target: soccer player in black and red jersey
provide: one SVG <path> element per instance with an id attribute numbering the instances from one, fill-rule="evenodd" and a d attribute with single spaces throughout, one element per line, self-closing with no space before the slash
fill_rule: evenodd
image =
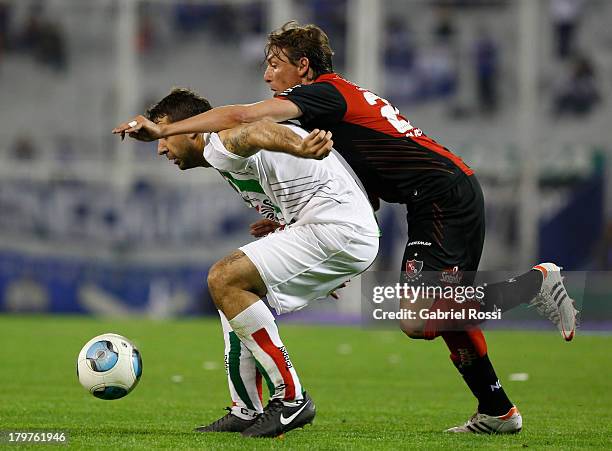
<path id="1" fill-rule="evenodd" d="M 140 116 L 118 126 L 112 132 L 146 141 L 179 134 L 219 131 L 265 118 L 280 121 L 296 119 L 307 129 L 321 128 L 333 132 L 334 145 L 361 180 L 375 209 L 381 199 L 387 202 L 406 204 L 408 216 L 408 239 L 401 269 L 404 274 L 420 271 L 443 272 L 452 269 L 459 272 L 472 273 L 478 269 L 485 235 L 483 194 L 473 170 L 451 151 L 427 136 L 385 99 L 348 81 L 333 71 L 331 46 L 325 33 L 313 24 L 303 26 L 291 21 L 269 35 L 266 50 L 267 68 L 263 77 L 275 94 L 272 99 L 248 105 L 222 106 L 185 120 L 166 125 L 155 124 Z M 463 327 L 441 321 L 416 319 L 401 321 L 401 328 L 410 338 L 431 339 L 441 336 L 449 348 L 451 360 L 478 401 L 477 413 L 464 424 L 447 430 L 451 432 L 484 433 L 516 433 L 522 429 L 522 417 L 502 388 L 488 356 L 485 338 L 477 324 L 467 324 Z M 523 275 L 487 287 L 484 309 L 505 311 L 521 303 L 530 303 L 553 322 L 567 341 L 573 339 L 577 312 L 562 283 L 559 267 L 552 263 L 541 263 Z M 263 222 L 253 226 L 252 234 L 261 235 L 274 229 L 274 224 Z M 437 301 L 420 300 L 431 310 L 442 308 Z M 310 157 L 322 158 L 327 155 L 319 153 Z"/>

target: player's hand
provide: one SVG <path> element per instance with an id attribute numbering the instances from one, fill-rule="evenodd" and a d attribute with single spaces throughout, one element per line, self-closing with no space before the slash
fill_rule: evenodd
<path id="1" fill-rule="evenodd" d="M 122 141 L 124 138 L 127 133 L 132 138 L 142 141 L 148 142 L 157 140 L 163 137 L 162 134 L 161 126 L 149 120 L 143 116 L 139 115 L 131 120 L 121 124 L 112 130 L 112 134 L 120 134 Z"/>
<path id="2" fill-rule="evenodd" d="M 333 144 L 331 132 L 317 129 L 314 129 L 310 134 L 303 139 L 298 151 L 300 157 L 320 160 L 328 156 L 332 149 Z"/>
<path id="3" fill-rule="evenodd" d="M 250 225 L 250 231 L 251 235 L 257 238 L 265 236 L 282 226 L 278 222 L 267 219 L 262 219 Z"/>

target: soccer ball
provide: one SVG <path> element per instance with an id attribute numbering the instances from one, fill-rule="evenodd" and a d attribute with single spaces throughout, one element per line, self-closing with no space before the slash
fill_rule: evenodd
<path id="1" fill-rule="evenodd" d="M 77 375 L 82 386 L 97 398 L 111 400 L 122 398 L 135 388 L 139 381 L 142 374 L 142 362 L 140 352 L 127 338 L 117 334 L 107 333 L 95 337 L 86 343 L 79 354 L 77 362 Z"/>

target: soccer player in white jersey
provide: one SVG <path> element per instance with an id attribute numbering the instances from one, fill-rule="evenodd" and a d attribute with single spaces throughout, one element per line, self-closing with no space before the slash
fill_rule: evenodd
<path id="1" fill-rule="evenodd" d="M 245 436 L 275 436 L 312 422 L 315 414 L 314 403 L 303 387 L 270 311 L 261 299 L 266 296 L 270 305 L 280 314 L 301 309 L 311 301 L 325 297 L 348 280 L 367 269 L 376 257 L 380 233 L 370 204 L 354 180 L 334 154 L 329 154 L 332 144 L 330 133 L 316 130 L 309 134 L 300 128 L 266 120 L 220 132 L 171 136 L 158 140 L 158 153 L 167 157 L 183 170 L 196 167 L 213 167 L 239 192 L 246 202 L 266 218 L 283 224 L 279 230 L 244 246 L 213 265 L 208 273 L 208 286 L 221 318 L 225 344 L 225 358 L 232 403 L 228 414 L 207 426 L 196 428 L 202 432 L 240 432 Z M 186 89 L 175 89 L 146 113 L 149 119 L 160 124 L 171 123 L 211 109 L 206 100 Z M 261 386 L 263 376 L 272 394 L 266 409 L 262 408 Z M 322 160 L 298 158 L 302 153 L 318 152 Z"/>

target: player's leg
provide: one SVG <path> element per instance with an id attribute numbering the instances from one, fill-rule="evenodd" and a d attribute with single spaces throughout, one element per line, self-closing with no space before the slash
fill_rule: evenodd
<path id="1" fill-rule="evenodd" d="M 257 416 L 263 412 L 261 397 L 261 373 L 257 370 L 256 361 L 252 353 L 236 334 L 233 330 L 222 310 L 219 311 L 224 339 L 224 356 L 232 405 L 228 414 L 206 426 L 195 428 L 200 432 L 242 432 L 253 424 Z M 223 259 L 211 269 L 222 269 L 221 263 L 227 266 L 235 262 L 244 255 L 240 250 Z M 233 286 L 221 286 L 226 283 L 216 273 L 212 277 L 209 274 L 209 287 L 213 279 L 212 287 L 218 290 L 231 290 Z M 242 288 L 266 291 L 264 287 L 257 285 L 257 280 L 245 272 L 246 276 Z M 236 308 L 236 302 L 227 308 Z"/>
<path id="2" fill-rule="evenodd" d="M 258 436 L 274 436 L 310 422 L 314 416 L 314 405 L 307 393 L 303 392 L 299 378 L 280 335 L 273 316 L 262 300 L 268 290 L 256 266 L 242 251 L 237 251 L 213 265 L 209 273 L 208 281 L 210 293 L 217 307 L 225 316 L 231 329 L 239 340 L 252 354 L 259 364 L 259 370 L 274 388 L 269 402 L 262 414 L 257 417 L 254 423 L 241 432 L 249 437 L 253 428 L 261 429 L 262 420 L 268 427 Z M 273 424 L 268 423 L 269 418 L 274 419 Z M 282 423 L 283 418 L 287 419 L 286 424 Z"/>
<path id="3" fill-rule="evenodd" d="M 470 326 L 463 321 L 432 319 L 419 319 L 421 315 L 416 315 L 414 321 L 402 321 L 399 327 L 411 338 L 432 340 L 441 336 L 449 349 L 451 360 L 478 401 L 478 412 L 495 417 L 508 413 L 513 407 L 499 381 L 488 356 L 486 341 L 479 326 Z M 453 233 L 453 223 L 443 223 L 444 235 L 440 247 L 430 235 L 428 241 L 424 231 L 432 229 L 427 225 L 412 221 L 408 229 L 413 231 L 404 259 L 415 259 L 422 268 L 422 274 L 425 284 L 435 284 L 441 273 L 441 268 L 458 266 L 458 271 L 469 270 L 477 267 L 480 251 L 482 242 L 478 236 L 472 241 L 476 248 L 472 258 L 465 256 L 440 263 L 441 258 L 448 258 L 453 245 L 447 241 Z M 425 299 L 409 304 L 405 302 L 404 307 L 416 311 L 424 309 L 443 311 L 460 306 L 452 300 L 442 299 L 437 300 Z M 463 284 L 470 284 L 472 280 L 462 280 Z M 406 273 L 406 262 L 402 267 Z M 444 255 L 439 251 L 444 247 Z M 409 245 L 416 242 L 423 244 Z M 418 240 L 412 237 L 418 235 Z"/>
<path id="4" fill-rule="evenodd" d="M 489 358 L 486 341 L 480 328 L 467 326 L 464 331 L 452 331 L 441 334 L 451 353 L 451 359 L 478 401 L 477 415 L 487 420 L 482 423 L 500 433 L 518 433 L 522 427 L 522 417 L 505 392 Z M 484 242 L 485 231 L 484 210 L 484 201 L 481 189 L 476 177 L 472 176 L 467 179 L 468 183 L 460 184 L 454 192 L 455 199 L 451 199 L 451 205 L 456 204 L 459 210 L 463 212 L 462 233 L 465 244 L 464 264 L 467 271 L 472 271 L 470 280 L 465 280 L 464 283 L 471 284 L 479 264 Z M 450 428 L 451 432 L 464 432 L 460 429 Z M 456 235 L 453 240 L 459 240 Z"/>
<path id="5" fill-rule="evenodd" d="M 232 329 L 224 314 L 219 310 L 225 346 L 224 353 L 224 359 L 232 403 L 226 415 L 206 426 L 195 428 L 199 432 L 242 432 L 252 425 L 257 417 L 263 412 L 262 399 L 262 375 L 257 368 L 257 363 L 251 352 L 240 340 Z"/>
<path id="6" fill-rule="evenodd" d="M 418 314 L 412 317 L 406 315 L 399 322 L 399 327 L 409 338 L 416 339 L 426 339 L 425 332 L 425 328 L 426 320 L 422 319 Z M 415 312 L 422 309 L 429 310 L 433 304 L 434 300 L 430 299 L 417 298 L 414 303 L 413 301 L 408 299 L 400 299 L 399 305 L 400 311 L 413 311 Z"/>
<path id="7" fill-rule="evenodd" d="M 567 292 L 558 266 L 553 263 L 542 263 L 533 267 L 530 271 L 501 282 L 490 283 L 483 287 L 485 296 L 477 301 L 467 301 L 459 306 L 450 304 L 445 300 L 433 301 L 426 299 L 414 303 L 404 300 L 400 300 L 400 308 L 406 310 L 413 310 L 417 308 L 427 308 L 431 311 L 444 311 L 450 308 L 474 309 L 483 312 L 506 312 L 520 305 L 525 304 L 535 307 L 542 316 L 550 320 L 558 329 L 565 341 L 571 341 L 575 334 L 578 311 L 575 307 L 574 301 Z M 417 316 L 412 319 L 401 320 L 400 328 L 411 338 L 425 338 L 426 321 Z M 469 325 L 478 325 L 486 319 L 468 319 L 462 320 L 449 317 L 429 322 L 430 326 L 435 324 L 436 328 L 446 330 L 454 330 Z"/>
<path id="8" fill-rule="evenodd" d="M 471 177 L 464 180 L 442 199 L 427 205 L 421 205 L 411 211 L 409 226 L 410 240 L 407 246 L 402 270 L 406 271 L 406 262 L 416 260 L 426 274 L 430 271 L 430 280 L 437 278 L 431 274 L 457 267 L 457 272 L 466 274 L 461 283 L 467 286 L 474 281 L 469 278 L 478 267 L 484 241 L 484 209 L 482 193 L 476 180 Z M 501 385 L 489 359 L 485 340 L 481 330 L 476 326 L 463 326 L 455 322 L 448 323 L 434 319 L 420 323 L 421 330 L 410 330 L 410 336 L 419 335 L 424 338 L 431 339 L 441 336 L 449 349 L 451 360 L 478 401 L 478 412 L 491 417 L 500 418 L 509 413 L 514 408 Z M 435 300 L 429 310 L 445 308 L 440 300 Z M 500 432 L 509 432 L 502 428 L 498 428 Z"/>
<path id="9" fill-rule="evenodd" d="M 210 293 L 218 309 L 225 315 L 232 330 L 240 340 L 252 353 L 275 388 L 272 398 L 279 398 L 285 401 L 294 401 L 302 398 L 301 384 L 280 337 L 273 315 L 262 300 L 268 290 L 259 273 L 257 268 L 243 252 L 238 250 L 216 263 L 209 271 L 208 282 Z"/>
<path id="10" fill-rule="evenodd" d="M 253 355 L 250 351 L 240 340 L 229 323 L 223 312 L 219 311 L 224 337 L 225 350 L 224 351 L 224 357 L 230 391 L 232 398 L 232 411 L 236 416 L 250 421 L 263 411 L 262 398 L 262 376 L 257 367 L 257 363 Z"/>
<path id="11" fill-rule="evenodd" d="M 378 247 L 378 237 L 364 237 L 357 235 L 350 228 L 329 224 L 309 224 L 300 226 L 293 226 L 245 246 L 241 248 L 264 282 L 268 301 L 280 314 L 301 309 L 313 300 L 323 298 L 340 285 L 369 267 L 375 258 Z M 306 392 L 301 392 L 297 379 L 292 389 L 288 383 L 278 388 L 275 395 L 253 426 L 243 432 L 244 436 L 274 436 L 311 422 L 315 415 L 314 403 Z M 277 365 L 282 371 L 292 371 L 293 367 L 282 344 L 260 332 L 252 333 L 252 329 L 240 330 L 241 325 L 235 322 L 246 314 L 257 304 L 252 305 L 228 321 L 234 330 L 251 350 L 266 372 L 277 370 L 264 364 L 276 354 L 285 365 Z M 249 341 L 255 341 L 269 354 L 261 356 L 249 345 Z M 295 392 L 291 397 L 287 394 L 289 390 Z M 264 312 L 252 312 L 258 315 Z M 302 400 L 297 395 L 303 395 Z"/>

